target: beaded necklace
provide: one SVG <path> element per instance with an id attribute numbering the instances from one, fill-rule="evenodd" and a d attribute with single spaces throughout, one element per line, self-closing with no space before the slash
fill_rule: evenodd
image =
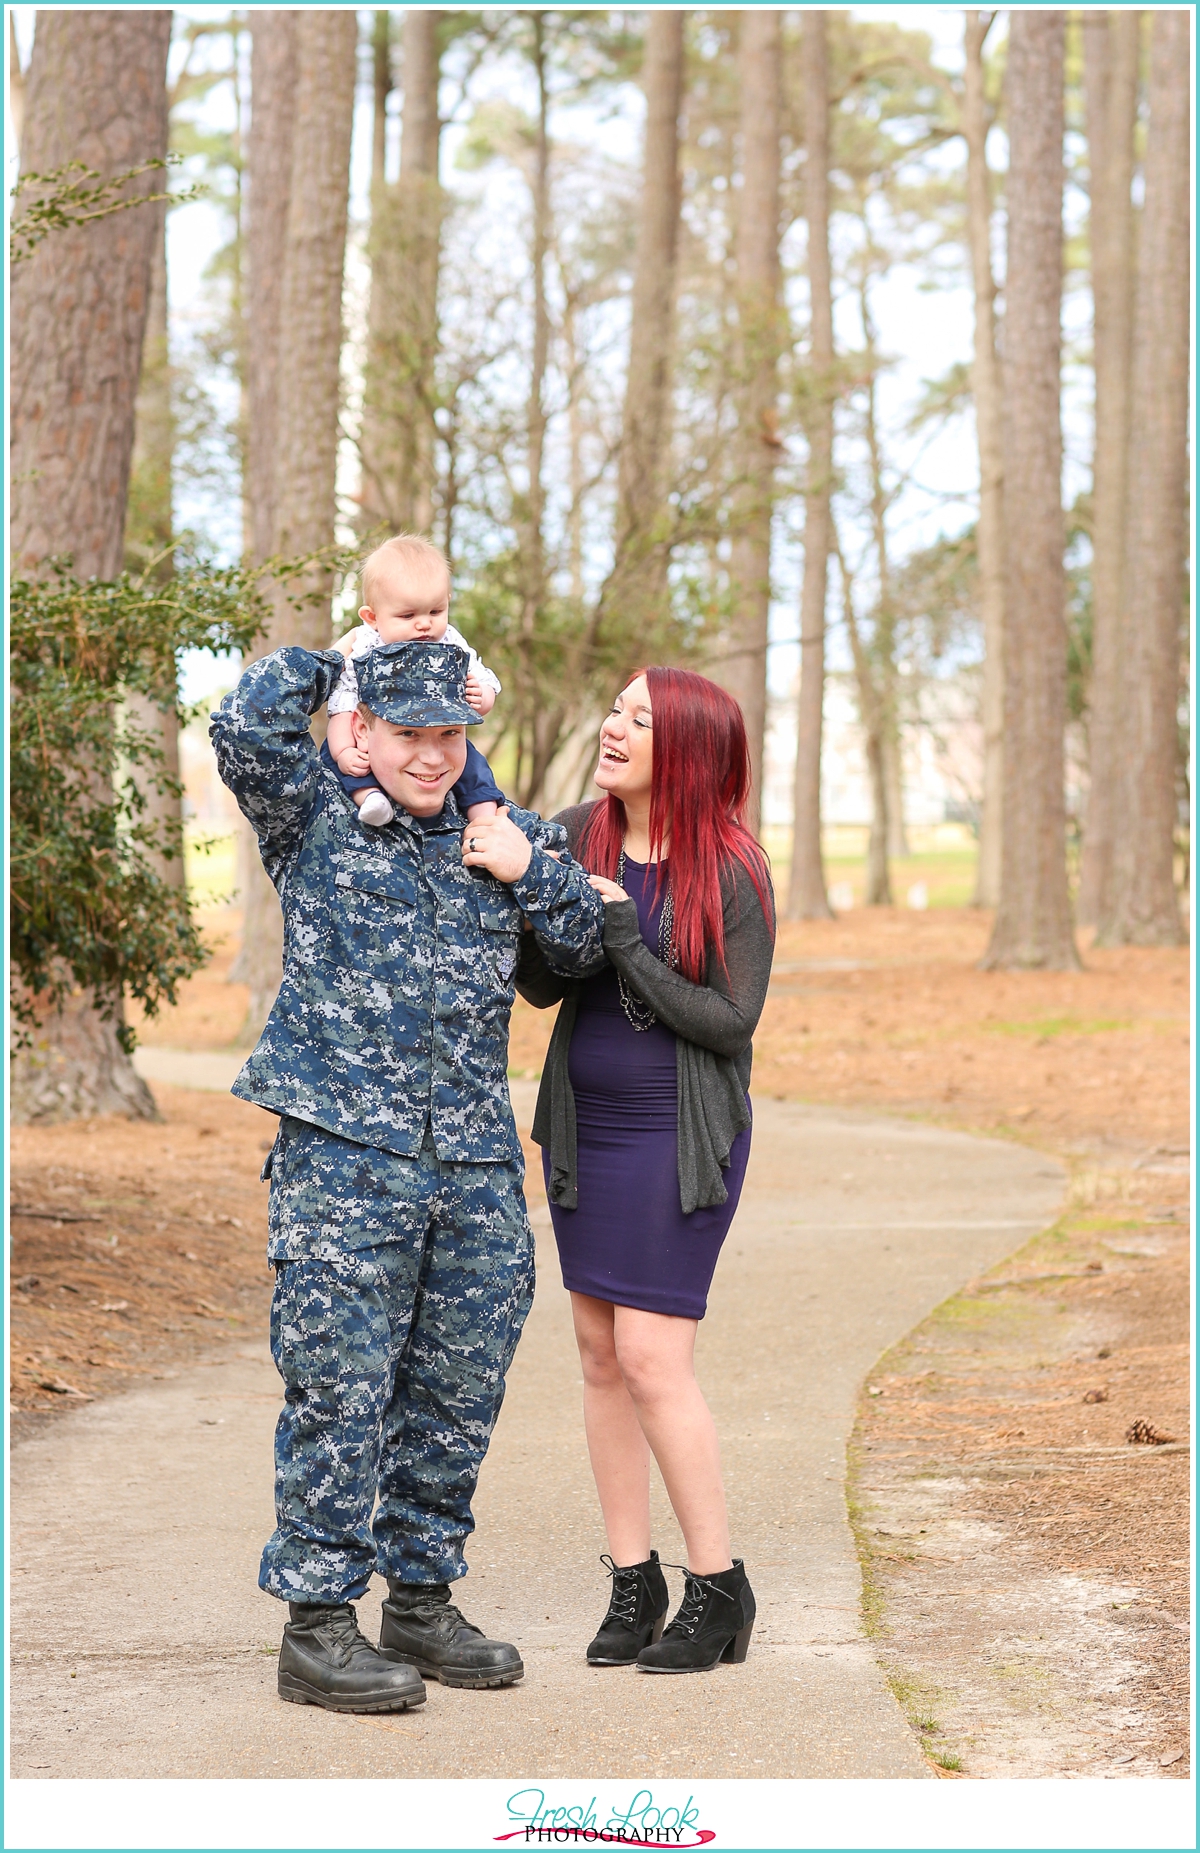
<path id="1" fill-rule="evenodd" d="M 657 1020 L 655 1013 L 628 984 L 623 974 L 618 973 L 618 989 L 623 1010 L 632 1027 L 639 1032 L 648 1031 Z M 660 915 L 658 934 L 659 958 L 671 969 L 677 968 L 677 953 L 673 941 L 673 898 L 668 877 L 668 887 Z M 619 855 L 617 869 L 617 885 L 623 887 L 626 863 L 626 854 L 623 846 Z"/>

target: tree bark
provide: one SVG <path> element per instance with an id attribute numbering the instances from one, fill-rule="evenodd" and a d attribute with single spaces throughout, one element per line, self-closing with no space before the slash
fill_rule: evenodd
<path id="1" fill-rule="evenodd" d="M 875 696 L 863 721 L 878 737 L 869 744 L 869 757 L 880 764 L 880 778 L 873 781 L 873 811 L 868 859 L 867 904 L 891 904 L 889 856 L 906 857 L 909 853 L 904 827 L 895 652 L 896 622 L 887 521 L 889 498 L 884 480 L 884 466 L 877 411 L 878 358 L 876 329 L 871 308 L 868 277 L 864 271 L 860 285 L 860 304 L 867 375 L 865 428 L 871 485 L 871 522 L 877 565 L 877 597 L 872 650 Z"/>
<path id="2" fill-rule="evenodd" d="M 777 372 L 781 343 L 779 244 L 781 89 L 781 14 L 776 8 L 760 8 L 740 14 L 739 70 L 742 185 L 738 207 L 736 251 L 738 330 L 737 358 L 740 436 L 738 479 L 733 500 L 731 568 L 731 633 L 724 682 L 742 706 L 750 748 L 753 781 L 746 818 L 751 830 L 759 830 L 766 709 L 768 624 L 771 587 L 770 550 L 774 474 L 780 447 L 777 418 Z"/>
<path id="3" fill-rule="evenodd" d="M 372 190 L 371 273 L 367 361 L 361 448 L 363 526 L 426 531 L 432 523 L 434 476 L 433 375 L 437 349 L 437 299 L 442 196 L 438 176 L 441 125 L 438 106 L 442 12 L 409 7 L 403 15 L 403 104 L 399 179 L 390 185 L 382 173 L 384 89 L 377 48 L 376 103 L 376 162 L 380 172 Z"/>
<path id="4" fill-rule="evenodd" d="M 23 127 L 25 98 L 25 75 L 21 66 L 14 15 L 9 11 L 9 52 L 10 56 L 9 99 L 10 120 L 17 149 L 19 154 Z"/>
<path id="5" fill-rule="evenodd" d="M 1083 20 L 1090 183 L 1090 228 L 1094 314 L 1095 426 L 1093 468 L 1092 567 L 1093 625 L 1088 737 L 1089 779 L 1077 913 L 1081 922 L 1094 925 L 1106 909 L 1112 860 L 1115 789 L 1124 752 L 1125 664 L 1122 643 L 1122 583 L 1127 501 L 1134 278 L 1134 214 L 1132 195 L 1140 49 L 1141 13 L 1085 11 Z"/>
<path id="6" fill-rule="evenodd" d="M 893 898 L 890 886 L 888 817 L 890 797 L 887 774 L 885 704 L 859 629 L 853 598 L 853 583 L 835 530 L 834 541 L 842 588 L 844 621 L 851 649 L 859 701 L 860 722 L 863 728 L 872 804 L 872 820 L 867 852 L 865 904 L 892 906 Z"/>
<path id="7" fill-rule="evenodd" d="M 1003 454 L 1000 370 L 996 346 L 995 284 L 991 258 L 992 197 L 986 150 L 988 122 L 984 85 L 983 44 L 995 16 L 968 9 L 965 15 L 965 68 L 962 119 L 967 149 L 967 225 L 974 298 L 974 338 L 971 379 L 975 412 L 980 484 L 976 543 L 984 640 L 982 715 L 984 742 L 983 799 L 974 904 L 994 908 L 999 901 L 1003 828 L 1004 640 L 1004 553 Z"/>
<path id="8" fill-rule="evenodd" d="M 826 12 L 816 9 L 803 15 L 802 35 L 806 137 L 805 206 L 807 220 L 811 334 L 810 357 L 811 384 L 805 507 L 804 569 L 801 602 L 801 666 L 798 698 L 792 855 L 787 905 L 787 918 L 832 918 L 826 888 L 822 853 L 820 787 L 825 669 L 825 618 L 828 556 L 831 544 L 830 500 L 833 450 L 834 361 L 829 233 L 829 92 Z"/>
<path id="9" fill-rule="evenodd" d="M 168 316 L 168 289 L 165 202 L 146 208 L 159 219 L 152 260 L 149 305 L 135 415 L 135 432 L 125 534 L 125 562 L 130 571 L 150 572 L 160 581 L 170 577 L 173 534 L 172 477 L 174 434 Z M 154 787 L 146 768 L 139 780 L 146 806 L 145 816 L 169 845 L 171 853 L 151 858 L 156 872 L 165 883 L 180 890 L 185 886 L 182 801 L 178 793 Z M 162 765 L 153 772 L 177 781 L 180 772 L 176 685 L 173 675 L 156 700 L 136 693 L 127 697 L 126 712 L 137 727 L 154 738 L 162 754 Z"/>
<path id="10" fill-rule="evenodd" d="M 1187 434 L 1189 378 L 1190 140 L 1190 14 L 1165 10 L 1153 12 L 1144 200 L 1137 274 L 1123 598 L 1122 673 L 1125 684 L 1110 877 L 1097 939 L 1103 945 L 1173 945 L 1183 938 L 1174 878 L 1180 641 L 1187 545 Z"/>
<path id="11" fill-rule="evenodd" d="M 19 570 L 36 575 L 51 556 L 70 555 L 79 577 L 115 578 L 121 568 L 135 410 L 158 218 L 152 209 L 141 206 L 72 230 L 53 231 L 13 273 L 11 283 L 11 549 Z M 23 172 L 49 172 L 77 159 L 107 176 L 167 153 L 166 62 L 171 30 L 171 12 L 157 9 L 40 10 L 27 82 L 21 154 Z M 36 1029 L 33 1049 L 15 1057 L 12 1076 L 13 1117 L 62 1118 L 109 1111 L 132 1117 L 155 1117 L 154 1101 L 117 1041 L 121 1000 L 113 1022 L 104 1022 L 86 999 L 77 995 Z M 154 171 L 129 184 L 132 196 L 162 190 Z"/>
<path id="12" fill-rule="evenodd" d="M 251 29 L 251 113 L 248 147 L 245 326 L 247 466 L 243 499 L 249 524 L 243 541 L 254 562 L 271 558 L 277 543 L 276 472 L 279 444 L 278 368 L 284 268 L 291 188 L 295 94 L 297 77 L 296 11 L 268 8 L 253 15 Z M 252 829 L 239 818 L 236 842 L 238 892 L 242 903 L 243 927 L 240 950 L 228 973 L 229 982 L 248 984 L 256 1002 L 243 1027 L 242 1039 L 252 1041 L 258 1032 L 262 996 L 278 983 L 282 968 L 282 919 L 276 894 L 263 868 Z M 268 633 L 248 660 L 286 640 Z"/>
<path id="13" fill-rule="evenodd" d="M 54 231 L 12 272 L 11 545 L 19 570 L 36 572 L 51 555 L 70 554 L 79 577 L 114 578 L 121 569 L 134 417 L 157 223 L 153 209 L 131 209 L 75 229 Z M 166 154 L 166 57 L 172 14 L 155 9 L 40 10 L 27 87 L 21 170 L 46 173 L 77 159 L 106 176 Z M 128 184 L 130 196 L 160 191 L 162 175 L 153 171 Z"/>
<path id="14" fill-rule="evenodd" d="M 261 363 L 260 341 L 269 338 L 270 302 L 252 306 L 262 320 L 251 328 L 251 374 L 275 420 L 275 456 L 251 456 L 263 473 L 274 470 L 270 487 L 260 483 L 264 527 L 259 536 L 256 492 L 256 543 L 272 535 L 262 553 L 298 557 L 329 546 L 334 540 L 340 370 L 342 285 L 348 206 L 349 162 L 357 51 L 357 19 L 353 10 L 314 9 L 274 15 L 263 48 L 271 79 L 253 108 L 268 159 L 259 184 L 251 174 L 250 242 L 251 296 L 273 238 L 262 222 L 265 214 L 282 206 L 283 175 L 287 175 L 274 376 Z M 282 934 L 277 896 L 256 861 L 248 856 L 245 860 L 243 945 L 236 973 L 251 989 L 243 1040 L 255 1039 L 268 1015 L 281 977 Z M 271 582 L 273 617 L 262 652 L 288 642 L 315 649 L 329 646 L 332 582 L 328 569 L 311 568 L 286 584 Z M 285 132 L 276 117 L 281 110 L 291 118 L 290 160 L 284 160 Z M 291 56 L 295 81 L 290 96 L 283 86 Z M 268 14 L 255 15 L 255 41 Z"/>
<path id="15" fill-rule="evenodd" d="M 629 360 L 619 466 L 614 564 L 599 601 L 602 613 L 635 633 L 643 619 L 652 624 L 661 601 L 666 597 L 669 537 L 665 500 L 669 476 L 672 346 L 680 208 L 679 121 L 683 98 L 685 12 L 664 9 L 648 14 L 642 80 L 647 103 L 643 167 L 631 309 Z"/>
<path id="16" fill-rule="evenodd" d="M 1001 892 L 984 968 L 1078 968 L 1066 875 L 1064 777 L 1066 650 L 1060 406 L 1065 13 L 1016 9 L 1011 15 L 1007 79 L 1010 152 L 1004 372 L 1005 582 L 1004 827 Z"/>

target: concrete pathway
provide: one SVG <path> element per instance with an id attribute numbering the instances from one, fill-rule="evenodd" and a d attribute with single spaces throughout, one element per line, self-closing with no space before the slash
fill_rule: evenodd
<path id="1" fill-rule="evenodd" d="M 282 1610 L 255 1588 L 259 1548 L 271 1528 L 271 1440 L 279 1393 L 265 1345 L 77 1413 L 15 1451 L 12 1463 L 12 1774 L 27 1777 L 684 1777 L 922 1777 L 930 1775 L 860 1632 L 858 1571 L 843 1498 L 844 1452 L 860 1385 L 878 1356 L 950 1292 L 1050 1221 L 1064 1193 L 1061 1168 L 1022 1148 L 874 1116 L 759 1100 L 750 1175 L 701 1332 L 700 1371 L 722 1435 L 736 1549 L 747 1560 L 760 1615 L 747 1664 L 673 1681 L 585 1666 L 581 1652 L 604 1610 L 608 1585 L 596 1558 L 604 1546 L 582 1433 L 579 1372 L 546 1213 L 537 1216 L 541 1283 L 482 1480 L 462 1602 L 470 1617 L 523 1648 L 527 1677 L 515 1689 L 469 1694 L 432 1686 L 424 1708 L 393 1718 L 343 1718 L 277 1702 L 273 1688 Z M 680 1562 L 683 1546 L 661 1496 L 654 1535 L 664 1560 Z M 513 1084 L 519 1123 L 529 1126 L 533 1087 Z M 378 1593 L 359 1606 L 366 1630 L 378 1628 Z M 166 1078 L 188 1083 L 179 1063 Z"/>

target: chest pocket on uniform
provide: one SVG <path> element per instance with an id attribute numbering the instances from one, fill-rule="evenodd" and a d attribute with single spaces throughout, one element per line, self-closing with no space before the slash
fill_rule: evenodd
<path id="1" fill-rule="evenodd" d="M 381 863 L 340 869 L 334 878 L 341 906 L 340 925 L 350 953 L 374 960 L 403 958 L 411 948 L 416 895 L 410 872 L 400 867 Z"/>

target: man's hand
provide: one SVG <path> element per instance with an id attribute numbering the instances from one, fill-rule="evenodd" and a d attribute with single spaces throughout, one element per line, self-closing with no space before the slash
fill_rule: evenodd
<path id="1" fill-rule="evenodd" d="M 359 777 L 369 772 L 370 768 L 369 754 L 364 747 L 352 745 L 337 755 L 336 763 L 340 771 L 347 776 Z"/>
<path id="2" fill-rule="evenodd" d="M 621 902 L 632 898 L 617 883 L 607 878 L 591 873 L 587 878 L 590 885 L 599 893 L 606 904 Z"/>
<path id="3" fill-rule="evenodd" d="M 495 699 L 495 691 L 472 672 L 467 675 L 465 686 L 465 700 L 472 709 L 482 716 L 486 716 L 494 705 Z"/>
<path id="4" fill-rule="evenodd" d="M 532 855 L 532 845 L 522 831 L 510 820 L 506 805 L 492 818 L 469 824 L 463 834 L 463 862 L 465 866 L 485 868 L 499 880 L 510 884 L 526 872 Z"/>

